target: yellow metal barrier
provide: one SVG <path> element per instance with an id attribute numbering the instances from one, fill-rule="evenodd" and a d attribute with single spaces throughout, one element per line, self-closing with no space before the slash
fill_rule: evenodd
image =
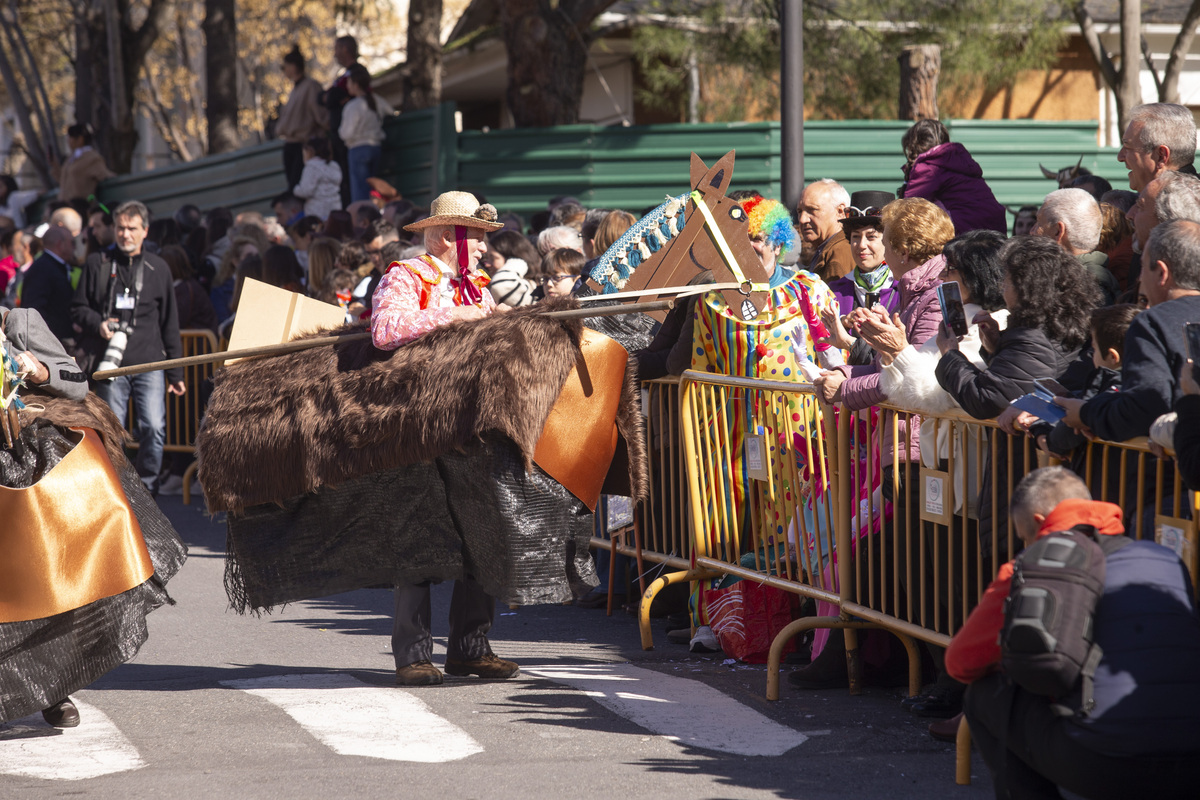
<path id="1" fill-rule="evenodd" d="M 866 628 L 885 628 L 900 637 L 909 655 L 911 693 L 919 691 L 920 659 L 910 631 L 875 620 L 852 618 L 846 611 L 854 581 L 855 558 L 840 555 L 863 551 L 859 542 L 875 538 L 871 531 L 882 522 L 878 515 L 855 520 L 859 541 L 852 539 L 851 510 L 857 487 L 849 458 L 850 447 L 865 445 L 853 416 L 818 403 L 810 385 L 686 372 L 683 381 L 681 417 L 691 498 L 694 564 L 707 572 L 733 575 L 838 606 L 838 617 L 808 617 L 795 620 L 776 636 L 768 657 L 768 699 L 778 698 L 779 661 L 787 640 L 804 630 L 820 627 L 845 629 L 851 692 L 861 691 L 856 631 Z"/>
<path id="2" fill-rule="evenodd" d="M 608 549 L 612 555 L 620 554 L 636 558 L 642 594 L 639 621 L 643 647 L 648 650 L 653 648 L 649 614 L 654 597 L 669 584 L 697 579 L 702 574 L 692 568 L 689 520 L 690 508 L 686 491 L 686 470 L 680 437 L 679 408 L 679 377 L 669 377 L 643 382 L 642 407 L 646 422 L 646 436 L 650 490 L 648 498 L 634 509 L 634 522 L 625 528 L 610 533 L 603 531 L 591 540 L 594 547 Z M 645 562 L 665 565 L 673 570 L 656 579 L 648 587 L 644 585 Z M 610 615 L 613 584 L 610 559 Z"/>
<path id="3" fill-rule="evenodd" d="M 910 692 L 919 691 L 919 664 L 913 639 L 944 647 L 965 620 L 1000 567 L 1020 549 L 1006 505 L 1021 476 L 1052 461 L 1029 437 L 1005 435 L 992 421 L 979 421 L 959 412 L 923 416 L 889 406 L 854 411 L 819 406 L 809 385 L 685 372 L 681 412 L 697 569 L 749 579 L 836 605 L 839 616 L 799 618 L 776 635 L 768 663 L 767 699 L 778 699 L 779 659 L 788 639 L 812 627 L 845 627 L 851 692 L 858 691 L 857 628 L 880 627 L 900 636 L 910 654 Z M 1151 455 L 1143 439 L 1124 443 L 1092 442 L 1083 447 L 1084 476 L 1096 497 L 1122 506 L 1131 536 L 1155 537 L 1180 553 L 1195 577 L 1197 571 L 1196 521 L 1177 472 Z M 766 462 L 751 481 L 742 474 L 760 444 Z M 765 442 L 751 444 L 751 438 L 765 434 Z"/>
<path id="4" fill-rule="evenodd" d="M 194 453 L 196 438 L 202 417 L 201 390 L 205 382 L 212 377 L 216 365 L 210 363 L 183 367 L 186 391 L 182 396 L 166 393 L 167 418 L 164 452 Z M 181 357 L 186 357 L 209 354 L 217 351 L 217 337 L 208 329 L 188 329 L 180 331 L 182 347 Z M 191 504 L 191 484 L 198 465 L 194 462 L 188 466 L 183 477 L 183 503 Z M 129 410 L 126 417 L 126 428 L 132 434 L 136 425 L 131 397 Z"/>

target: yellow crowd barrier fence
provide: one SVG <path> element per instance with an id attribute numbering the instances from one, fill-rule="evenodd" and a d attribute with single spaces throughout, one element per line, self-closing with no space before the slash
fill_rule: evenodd
<path id="1" fill-rule="evenodd" d="M 212 376 L 216 367 L 213 363 L 187 366 L 183 368 L 186 391 L 183 395 L 175 395 L 168 392 L 166 396 L 167 419 L 164 452 L 173 453 L 194 453 L 203 411 L 202 395 L 205 384 Z M 182 348 L 181 357 L 186 357 L 211 354 L 217 351 L 218 343 L 216 336 L 208 329 L 186 329 L 180 331 Z M 185 505 L 191 503 L 191 486 L 198 465 L 193 461 L 187 468 L 183 476 L 183 501 Z M 126 428 L 132 434 L 136 428 L 132 397 L 126 419 Z"/>
<path id="2" fill-rule="evenodd" d="M 780 659 L 786 642 L 801 631 L 817 627 L 846 628 L 851 693 L 861 690 L 856 630 L 875 626 L 899 636 L 909 653 L 909 692 L 919 691 L 920 669 L 916 639 L 943 648 L 964 621 L 1001 565 L 1020 549 L 1006 508 L 1013 489 L 1025 473 L 1053 461 L 1030 437 L 1005 435 L 993 421 L 979 421 L 957 411 L 927 416 L 887 405 L 856 411 L 820 404 L 810 385 L 686 372 L 682 379 L 680 417 L 692 522 L 694 566 L 710 574 L 737 576 L 833 605 L 838 614 L 798 618 L 776 635 L 768 664 L 767 698 L 778 699 Z M 1078 449 L 1073 466 L 1084 475 L 1096 498 L 1121 505 L 1131 536 L 1155 538 L 1179 552 L 1195 577 L 1197 573 L 1197 536 L 1192 504 L 1172 464 L 1153 457 L 1145 439 L 1121 443 L 1094 441 Z"/>

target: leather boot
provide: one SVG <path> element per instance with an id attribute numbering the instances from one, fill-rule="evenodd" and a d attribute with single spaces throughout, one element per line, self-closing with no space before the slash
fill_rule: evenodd
<path id="1" fill-rule="evenodd" d="M 57 728 L 71 728 L 80 725 L 80 716 L 77 708 L 70 699 L 67 698 L 42 711 L 43 718 L 47 724 Z"/>

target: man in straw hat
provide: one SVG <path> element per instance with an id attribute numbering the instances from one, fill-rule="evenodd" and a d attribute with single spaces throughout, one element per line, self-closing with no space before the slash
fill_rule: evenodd
<path id="1" fill-rule="evenodd" d="M 426 253 L 416 258 L 390 264 L 374 295 L 371 328 L 375 347 L 389 351 L 437 327 L 458 320 L 474 320 L 490 315 L 497 307 L 487 287 L 490 278 L 475 268 L 487 248 L 486 233 L 502 228 L 492 205 L 481 205 L 473 195 L 465 192 L 447 192 L 434 199 L 429 217 L 406 226 L 406 230 L 423 234 Z M 456 580 L 450 608 L 450 623 L 445 672 L 457 676 L 475 675 L 487 679 L 511 678 L 519 673 L 518 664 L 494 656 L 486 636 L 494 620 L 495 602 L 473 579 Z M 436 685 L 442 683 L 442 674 L 432 663 L 431 611 L 429 583 L 395 587 L 395 615 L 392 641 L 397 684 L 405 686 Z"/>

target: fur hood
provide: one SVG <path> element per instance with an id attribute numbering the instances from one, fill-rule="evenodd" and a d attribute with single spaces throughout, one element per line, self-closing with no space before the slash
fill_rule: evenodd
<path id="1" fill-rule="evenodd" d="M 248 506 L 282 501 L 374 473 L 431 460 L 497 434 L 514 442 L 529 469 L 545 423 L 580 353 L 581 321 L 548 319 L 540 312 L 578 307 L 574 298 L 440 327 L 392 351 L 377 350 L 368 339 L 226 366 L 215 375 L 215 387 L 197 440 L 198 474 L 211 511 L 240 512 Z M 645 454 L 633 359 L 629 359 L 616 420 L 625 448 L 619 447 L 612 467 L 627 466 L 627 481 L 636 497 L 645 492 Z M 360 328 L 348 326 L 316 335 L 354 332 Z"/>

